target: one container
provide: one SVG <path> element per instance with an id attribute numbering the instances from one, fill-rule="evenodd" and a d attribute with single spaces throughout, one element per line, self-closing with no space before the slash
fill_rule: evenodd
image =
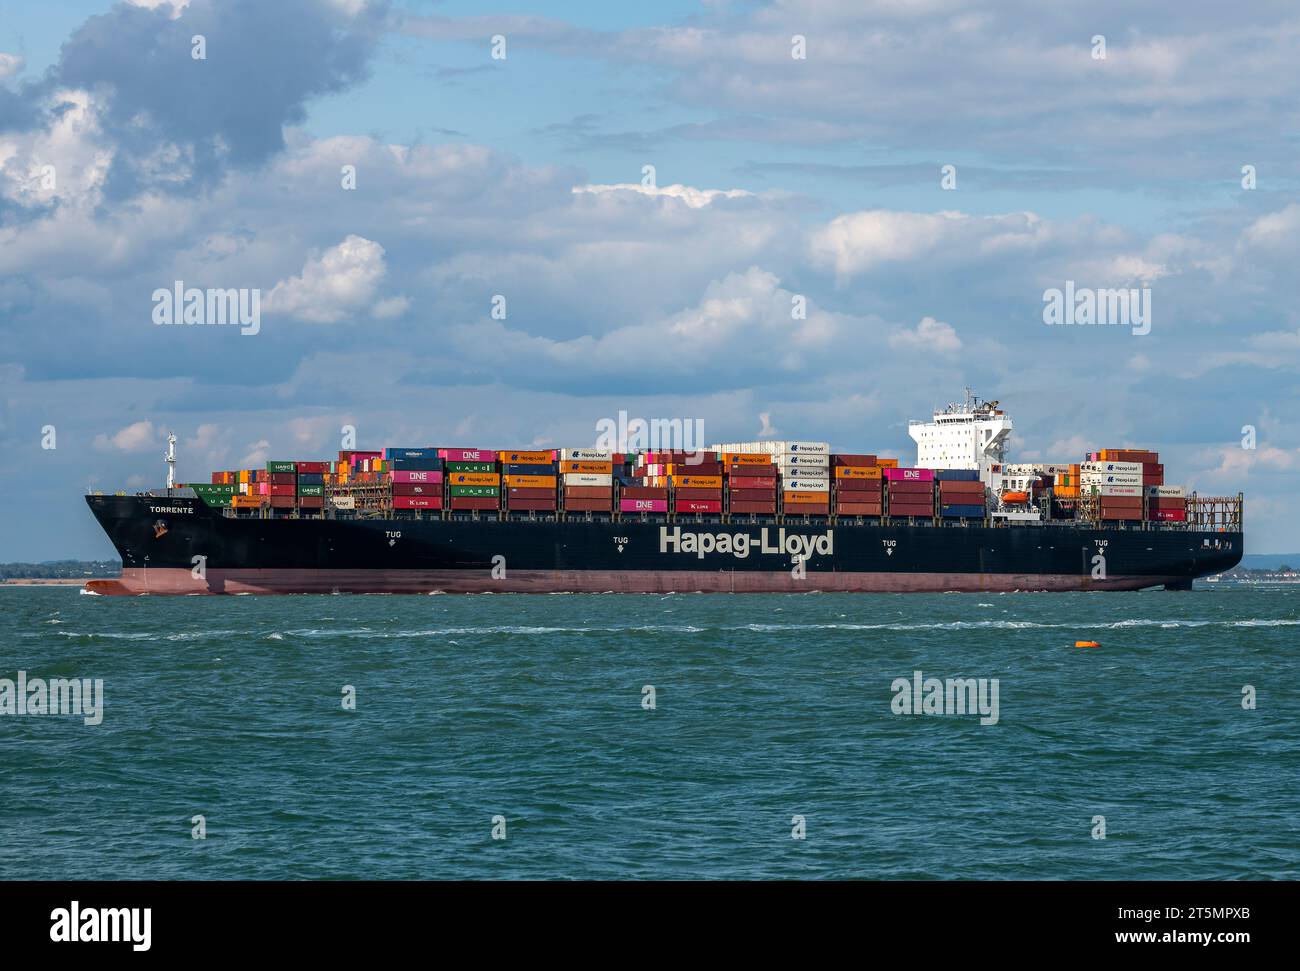
<path id="1" fill-rule="evenodd" d="M 620 511 L 635 513 L 641 512 L 654 513 L 667 513 L 668 505 L 667 499 L 651 499 L 621 498 L 620 503 Z"/>

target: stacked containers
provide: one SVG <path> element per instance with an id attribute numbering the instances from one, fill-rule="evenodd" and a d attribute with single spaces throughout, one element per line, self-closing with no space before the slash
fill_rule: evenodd
<path id="1" fill-rule="evenodd" d="M 884 469 L 887 491 L 887 513 L 890 518 L 912 518 L 916 517 L 933 518 L 935 511 L 935 471 L 927 468 L 895 468 Z"/>
<path id="2" fill-rule="evenodd" d="M 324 507 L 325 481 L 324 475 L 328 468 L 328 463 L 323 462 L 304 461 L 295 463 L 297 475 L 297 497 L 299 509 L 317 511 Z"/>
<path id="3" fill-rule="evenodd" d="M 720 457 L 726 481 L 728 496 L 728 511 L 733 515 L 756 515 L 775 516 L 777 507 L 778 473 L 770 454 L 740 451 L 724 451 Z"/>
<path id="4" fill-rule="evenodd" d="M 1082 493 L 1097 498 L 1097 518 L 1104 521 L 1140 521 L 1143 517 L 1143 461 L 1124 461 L 1105 459 L 1081 464 L 1080 485 Z M 1100 455 L 1117 454 L 1155 457 L 1153 453 L 1106 449 Z"/>
<path id="5" fill-rule="evenodd" d="M 668 467 L 668 476 L 671 488 L 672 510 L 678 515 L 721 515 L 723 507 L 724 467 L 717 452 L 678 453 L 674 452 L 672 456 L 674 460 Z"/>
<path id="6" fill-rule="evenodd" d="M 659 460 L 670 458 L 672 454 L 648 452 L 637 456 L 633 473 L 623 481 L 619 499 L 619 510 L 621 514 L 667 513 L 669 506 L 669 493 L 666 466 L 671 463 Z"/>
<path id="7" fill-rule="evenodd" d="M 568 513 L 599 512 L 610 513 L 613 509 L 614 454 L 608 450 L 588 449 L 563 449 L 560 454 L 560 471 L 563 478 L 564 510 Z"/>
<path id="8" fill-rule="evenodd" d="M 558 508 L 557 497 L 558 481 L 555 452 L 551 450 L 506 450 L 498 454 L 503 475 L 502 484 L 505 490 L 505 509 L 514 512 L 556 512 Z"/>
<path id="9" fill-rule="evenodd" d="M 1148 519 L 1152 521 L 1179 522 L 1187 522 L 1187 501 L 1184 486 L 1156 485 L 1147 488 Z"/>
<path id="10" fill-rule="evenodd" d="M 395 510 L 441 510 L 443 506 L 444 461 L 435 448 L 387 448 L 384 455 L 390 467 L 388 474 L 392 490 L 392 505 Z"/>
<path id="11" fill-rule="evenodd" d="M 831 466 L 834 478 L 835 500 L 835 512 L 837 516 L 868 517 L 880 517 L 883 512 L 883 472 L 875 455 L 863 454 L 837 454 L 832 456 Z"/>
<path id="12" fill-rule="evenodd" d="M 980 478 L 979 470 L 945 470 L 934 470 L 934 476 L 938 483 L 940 512 L 942 517 L 955 518 L 983 518 L 985 514 L 985 487 Z"/>
<path id="13" fill-rule="evenodd" d="M 269 497 L 269 505 L 274 509 L 294 509 L 297 498 L 297 480 L 296 463 L 289 461 L 268 461 L 265 469 L 268 488 L 266 492 Z"/>
<path id="14" fill-rule="evenodd" d="M 792 442 L 772 442 L 782 486 L 782 503 L 785 516 L 828 516 L 830 512 L 831 479 L 829 442 Z"/>
<path id="15" fill-rule="evenodd" d="M 501 479 L 497 467 L 497 453 L 491 449 L 439 449 L 438 456 L 444 460 L 444 480 L 448 485 L 449 508 L 454 511 L 496 511 L 500 509 L 501 499 Z"/>

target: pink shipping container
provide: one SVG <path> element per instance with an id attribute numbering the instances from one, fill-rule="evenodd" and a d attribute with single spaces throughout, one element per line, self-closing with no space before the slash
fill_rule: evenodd
<path id="1" fill-rule="evenodd" d="M 391 474 L 393 483 L 408 484 L 412 483 L 429 484 L 440 484 L 443 479 L 443 471 L 410 471 L 394 470 Z"/>
<path id="2" fill-rule="evenodd" d="M 677 513 L 722 513 L 722 500 L 677 500 Z"/>
<path id="3" fill-rule="evenodd" d="M 496 462 L 498 458 L 496 451 L 481 449 L 439 449 L 439 456 L 448 461 L 459 462 Z"/>
<path id="4" fill-rule="evenodd" d="M 927 468 L 886 468 L 882 471 L 886 479 L 906 481 L 934 481 L 934 470 Z"/>
<path id="5" fill-rule="evenodd" d="M 667 500 L 638 499 L 620 499 L 620 508 L 621 512 L 667 512 L 668 506 Z"/>

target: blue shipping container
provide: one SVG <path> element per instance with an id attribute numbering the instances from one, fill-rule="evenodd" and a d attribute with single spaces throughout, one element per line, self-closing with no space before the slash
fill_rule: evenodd
<path id="1" fill-rule="evenodd" d="M 943 481 L 980 481 L 980 475 L 979 470 L 975 469 L 945 469 L 943 470 L 935 470 L 934 476 L 936 480 Z"/>
<path id="2" fill-rule="evenodd" d="M 978 518 L 984 518 L 985 508 L 983 504 L 949 504 L 941 506 L 941 515 L 945 517 Z"/>
<path id="3" fill-rule="evenodd" d="M 438 458 L 438 450 L 434 448 L 385 448 L 385 459 L 417 459 Z"/>
<path id="4" fill-rule="evenodd" d="M 554 464 L 527 464 L 507 463 L 502 466 L 504 473 L 514 475 L 553 475 L 557 472 Z"/>
<path id="5" fill-rule="evenodd" d="M 443 459 L 436 457 L 412 458 L 393 458 L 391 466 L 392 470 L 403 471 L 438 471 L 444 468 Z"/>

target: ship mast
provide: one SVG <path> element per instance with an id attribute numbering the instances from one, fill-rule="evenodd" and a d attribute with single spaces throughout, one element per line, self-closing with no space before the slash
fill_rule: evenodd
<path id="1" fill-rule="evenodd" d="M 167 473 L 166 486 L 169 492 L 174 488 L 176 453 L 175 454 L 176 437 L 174 432 L 169 432 L 167 440 L 168 444 L 168 450 L 165 456 L 165 460 L 167 464 Z"/>

